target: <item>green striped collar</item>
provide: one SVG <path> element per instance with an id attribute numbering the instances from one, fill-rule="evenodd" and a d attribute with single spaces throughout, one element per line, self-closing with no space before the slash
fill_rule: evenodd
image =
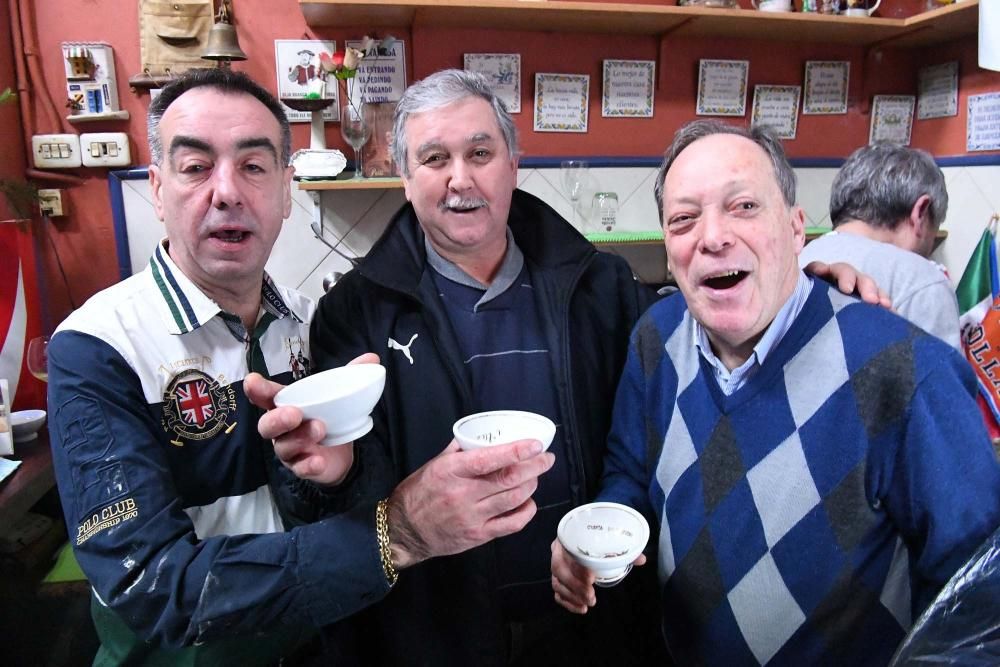
<path id="1" fill-rule="evenodd" d="M 182 272 L 170 257 L 167 251 L 167 241 L 163 240 L 157 247 L 151 258 L 147 269 L 162 298 L 158 308 L 162 321 L 170 333 L 177 335 L 193 331 L 224 311 Z M 273 281 L 265 272 L 261 292 L 263 308 L 278 319 L 289 316 L 302 323 L 302 320 L 286 305 Z"/>

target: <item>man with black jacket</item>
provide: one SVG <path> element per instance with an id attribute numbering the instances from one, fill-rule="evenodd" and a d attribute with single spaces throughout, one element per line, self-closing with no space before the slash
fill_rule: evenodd
<path id="1" fill-rule="evenodd" d="M 371 434 L 357 442 L 352 473 L 329 499 L 349 506 L 388 498 L 391 539 L 400 532 L 392 522 L 398 508 L 410 527 L 420 524 L 420 506 L 397 507 L 393 491 L 399 481 L 437 456 L 462 456 L 452 441 L 452 423 L 465 415 L 490 409 L 521 409 L 545 414 L 559 427 L 549 451 L 555 454 L 555 465 L 538 480 L 536 515 L 522 531 L 456 555 L 428 560 L 402 573 L 394 590 L 377 608 L 352 620 L 352 633 L 363 662 L 373 664 L 588 664 L 616 654 L 662 662 L 659 634 L 652 622 L 641 628 L 631 623 L 651 616 L 633 613 L 642 598 L 655 599 L 652 572 L 644 595 L 641 575 L 611 591 L 603 613 L 582 618 L 564 614 L 551 597 L 548 543 L 562 514 L 591 497 L 599 480 L 611 406 L 632 325 L 656 294 L 635 281 L 624 260 L 598 251 L 543 201 L 516 189 L 517 151 L 514 121 L 482 77 L 459 70 L 439 72 L 408 88 L 396 111 L 394 153 L 409 200 L 359 267 L 342 278 L 322 300 L 312 325 L 311 356 L 320 369 L 339 366 L 359 355 L 354 350 L 376 351 L 387 369 L 387 382 Z M 424 539 L 417 533 L 404 549 L 393 548 L 394 566 L 404 570 Z M 448 480 L 427 478 L 428 497 Z"/>

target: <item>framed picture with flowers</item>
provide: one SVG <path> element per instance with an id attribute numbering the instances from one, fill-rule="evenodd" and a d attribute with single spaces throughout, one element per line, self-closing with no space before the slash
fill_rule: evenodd
<path id="1" fill-rule="evenodd" d="M 588 127 L 589 75 L 546 73 L 535 73 L 534 132 L 570 132 L 587 133 Z"/>
<path id="2" fill-rule="evenodd" d="M 729 116 L 744 116 L 746 111 L 747 83 L 749 68 L 749 60 L 710 60 L 704 59 L 699 61 L 699 77 L 696 110 L 696 115 Z"/>
<path id="3" fill-rule="evenodd" d="M 379 40 L 366 36 L 361 40 L 347 40 L 346 45 L 360 55 L 355 76 L 344 79 L 349 96 L 354 104 L 397 102 L 401 97 L 407 85 L 406 80 L 405 45 L 403 41 L 390 36 Z"/>
<path id="4" fill-rule="evenodd" d="M 510 113 L 521 113 L 521 55 L 516 53 L 466 53 L 464 57 L 464 69 L 482 74 L 491 82 L 494 91 L 505 104 Z"/>
<path id="5" fill-rule="evenodd" d="M 875 95 L 873 99 L 869 143 L 884 141 L 903 146 L 909 145 L 916 98 L 911 95 Z"/>
<path id="6" fill-rule="evenodd" d="M 312 96 L 335 100 L 323 111 L 324 121 L 339 121 L 338 103 L 338 87 L 331 82 L 327 85 L 327 73 L 321 65 L 319 58 L 322 53 L 332 53 L 336 51 L 336 42 L 332 40 L 275 40 L 275 51 L 278 95 L 279 99 L 302 99 Z M 283 104 L 286 115 L 290 122 L 310 122 L 311 113 L 303 111 L 296 111 Z"/>
<path id="7" fill-rule="evenodd" d="M 602 117 L 652 117 L 654 106 L 655 61 L 635 60 L 603 60 Z"/>

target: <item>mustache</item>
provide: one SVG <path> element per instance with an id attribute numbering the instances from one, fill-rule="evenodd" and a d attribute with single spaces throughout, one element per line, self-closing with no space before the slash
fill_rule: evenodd
<path id="1" fill-rule="evenodd" d="M 448 198 L 438 206 L 443 210 L 467 210 L 489 206 L 485 199 L 478 197 L 462 197 L 457 195 Z"/>

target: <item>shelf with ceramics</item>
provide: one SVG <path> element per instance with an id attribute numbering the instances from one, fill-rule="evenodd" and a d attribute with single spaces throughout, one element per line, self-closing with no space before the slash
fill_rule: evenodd
<path id="1" fill-rule="evenodd" d="M 415 27 L 426 26 L 460 28 L 485 27 L 509 30 L 577 32 L 648 35 L 675 38 L 720 38 L 745 39 L 747 35 L 766 35 L 766 41 L 794 41 L 912 48 L 938 44 L 977 35 L 979 0 L 967 0 L 905 18 L 867 18 L 799 12 L 779 13 L 750 10 L 617 2 L 494 0 L 300 0 L 300 7 L 308 25 L 312 27 Z"/>

